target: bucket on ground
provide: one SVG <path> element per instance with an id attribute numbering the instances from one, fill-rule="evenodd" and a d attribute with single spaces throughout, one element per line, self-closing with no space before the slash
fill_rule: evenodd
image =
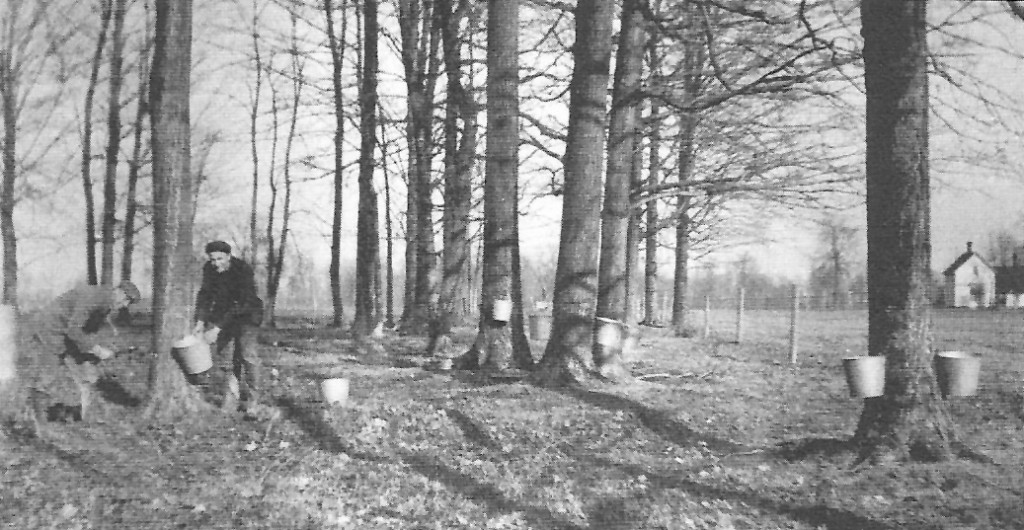
<path id="1" fill-rule="evenodd" d="M 329 405 L 343 405 L 348 401 L 349 387 L 349 380 L 346 378 L 338 377 L 336 378 L 330 378 L 321 380 L 320 387 L 324 402 Z"/>
<path id="2" fill-rule="evenodd" d="M 509 299 L 497 299 L 493 301 L 492 310 L 492 320 L 500 322 L 507 322 L 511 319 L 512 307 L 512 301 Z"/>
<path id="3" fill-rule="evenodd" d="M 175 342 L 172 346 L 172 353 L 185 373 L 189 375 L 193 375 L 202 373 L 210 369 L 213 364 L 209 345 L 200 337 L 189 335 Z"/>
<path id="4" fill-rule="evenodd" d="M 978 356 L 964 351 L 943 351 L 936 354 L 935 359 L 936 374 L 940 390 L 943 396 L 974 396 L 977 392 L 978 382 L 980 371 L 980 360 Z"/>
<path id="5" fill-rule="evenodd" d="M 842 360 L 851 397 L 857 397 L 864 398 L 882 396 L 884 392 L 885 378 L 885 356 L 860 356 L 856 357 L 847 357 Z"/>
<path id="6" fill-rule="evenodd" d="M 544 341 L 549 340 L 552 326 L 552 315 L 544 313 L 535 313 L 528 316 L 529 323 L 530 339 L 534 340 Z"/>

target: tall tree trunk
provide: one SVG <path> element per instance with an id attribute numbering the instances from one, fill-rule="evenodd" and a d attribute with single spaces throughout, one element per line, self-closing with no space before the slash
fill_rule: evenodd
<path id="1" fill-rule="evenodd" d="M 453 324 L 464 321 L 467 315 L 466 300 L 468 294 L 467 271 L 469 264 L 469 228 L 472 196 L 471 183 L 471 171 L 475 155 L 476 137 L 476 113 L 472 99 L 462 85 L 462 63 L 460 35 L 459 29 L 469 7 L 468 0 L 461 0 L 457 5 L 451 0 L 443 0 L 437 8 L 444 18 L 442 34 L 444 63 L 447 76 L 447 92 L 444 127 L 444 177 L 443 246 L 442 285 L 440 295 L 440 311 L 444 313 L 444 318 Z M 464 124 L 460 143 L 458 123 L 461 117 Z"/>
<path id="2" fill-rule="evenodd" d="M 658 248 L 659 222 L 658 203 L 656 199 L 646 203 L 645 210 L 645 226 L 644 239 L 645 243 L 644 292 L 644 314 L 643 323 L 650 325 L 656 324 L 658 319 L 656 313 L 657 308 L 658 268 L 657 252 Z M 662 141 L 661 133 L 662 129 L 661 106 L 653 101 L 651 108 L 651 116 L 649 148 L 649 164 L 647 185 L 653 187 L 659 185 L 662 169 L 662 160 L 660 152 Z M 653 71 L 656 65 L 652 64 Z"/>
<path id="3" fill-rule="evenodd" d="M 360 114 L 360 133 L 361 139 L 359 169 L 359 208 L 357 222 L 356 291 L 356 303 L 352 332 L 355 337 L 367 337 L 374 333 L 380 321 L 381 313 L 375 282 L 380 278 L 379 273 L 380 261 L 378 224 L 379 220 L 377 198 L 373 183 L 376 143 L 376 111 L 378 102 L 377 87 L 378 63 L 378 5 L 376 0 L 364 0 L 365 37 L 363 67 L 359 92 Z"/>
<path id="4" fill-rule="evenodd" d="M 117 197 L 116 189 L 117 173 L 121 134 L 121 107 L 120 98 L 123 81 L 123 56 L 124 40 L 123 33 L 126 10 L 126 0 L 114 0 L 112 17 L 113 21 L 113 31 L 111 37 L 110 73 L 107 123 L 108 133 L 104 182 L 104 199 L 101 229 L 102 237 L 102 246 L 100 284 L 105 285 L 113 285 L 114 269 L 114 257 Z"/>
<path id="5" fill-rule="evenodd" d="M 101 6 L 101 26 L 93 56 L 91 71 L 84 104 L 82 157 L 81 172 L 83 187 L 83 196 L 85 201 L 87 280 L 88 284 L 93 285 L 98 284 L 98 275 L 96 265 L 96 237 L 95 204 L 93 193 L 93 180 L 91 174 L 92 152 L 92 134 L 93 130 L 92 117 L 96 87 L 98 83 L 99 71 L 112 13 L 112 0 L 103 0 Z"/>
<path id="6" fill-rule="evenodd" d="M 676 217 L 673 282 L 672 319 L 673 334 L 677 337 L 685 337 L 689 335 L 687 328 L 688 293 L 689 279 L 688 271 L 690 244 L 691 219 L 689 211 L 691 203 L 691 198 L 686 196 L 679 196 Z"/>
<path id="7" fill-rule="evenodd" d="M 281 210 L 281 227 L 277 236 L 276 251 L 268 254 L 267 298 L 264 312 L 263 325 L 276 326 L 276 307 L 285 261 L 290 222 L 292 186 L 291 167 L 293 162 L 292 154 L 296 133 L 302 93 L 305 84 L 304 75 L 304 59 L 298 47 L 297 26 L 297 17 L 292 15 L 292 28 L 291 71 L 289 77 L 292 83 L 291 115 L 285 145 L 283 173 L 284 186 Z"/>
<path id="8" fill-rule="evenodd" d="M 559 252 L 553 296 L 553 330 L 542 362 L 545 381 L 554 384 L 584 380 L 593 364 L 592 349 L 600 239 L 601 178 L 605 146 L 605 126 L 607 119 L 607 92 L 611 55 L 613 4 L 612 0 L 580 0 L 575 10 L 576 38 L 573 48 L 574 66 L 571 83 L 568 133 L 564 163 L 564 193 Z"/>
<path id="9" fill-rule="evenodd" d="M 603 209 L 601 215 L 601 246 L 597 316 L 622 322 L 626 320 L 627 256 L 627 232 L 632 211 L 629 198 L 637 139 L 641 98 L 639 93 L 645 38 L 644 17 L 640 0 L 626 0 L 623 4 L 610 118 L 607 172 L 605 179 Z M 605 377 L 618 380 L 627 379 L 629 375 L 622 363 L 621 348 L 614 347 L 608 348 L 595 343 L 596 366 Z"/>
<path id="10" fill-rule="evenodd" d="M 341 241 L 343 202 L 343 160 L 345 112 L 342 82 L 347 20 L 347 0 L 342 0 L 339 8 L 341 13 L 341 28 L 340 37 L 335 33 L 334 20 L 334 9 L 332 0 L 324 0 L 324 7 L 329 45 L 332 61 L 332 82 L 335 123 L 334 146 L 334 170 L 333 181 L 334 205 L 332 223 L 332 234 L 330 276 L 333 313 L 333 326 L 338 327 L 343 326 L 344 310 L 341 288 Z"/>
<path id="11" fill-rule="evenodd" d="M 192 5 L 190 0 L 156 3 L 155 48 L 151 84 L 151 107 L 153 155 L 154 252 L 152 361 L 150 367 L 147 411 L 150 415 L 169 416 L 193 404 L 195 395 L 188 387 L 170 356 L 171 342 L 191 329 L 191 279 L 193 275 L 192 214 L 195 207 L 194 182 L 190 175 L 190 84 Z"/>
<path id="12" fill-rule="evenodd" d="M 434 236 L 431 165 L 433 150 L 434 93 L 439 70 L 438 54 L 440 25 L 433 14 L 433 2 L 421 0 L 399 0 L 399 17 L 402 39 L 402 57 L 406 79 L 408 117 L 409 165 L 409 209 L 407 225 L 407 238 L 411 237 L 407 251 L 416 254 L 412 260 L 407 257 L 407 263 L 412 262 L 413 268 L 406 270 L 407 292 L 413 298 L 407 298 L 402 327 L 407 333 L 420 333 L 426 331 L 437 289 L 436 282 L 437 257 L 435 253 Z M 412 281 L 412 291 L 407 284 Z"/>
<path id="13" fill-rule="evenodd" d="M 5 46 L 0 52 L 0 103 L 4 125 L 3 160 L 3 179 L 0 188 L 0 237 L 3 247 L 3 281 L 2 304 L 18 307 L 17 286 L 17 241 L 14 220 L 16 169 L 17 111 L 17 82 L 12 61 L 12 51 Z"/>
<path id="14" fill-rule="evenodd" d="M 486 164 L 484 190 L 484 223 L 482 304 L 476 348 L 485 368 L 498 371 L 513 368 L 529 368 L 532 364 L 515 364 L 516 360 L 529 360 L 531 355 L 514 354 L 514 326 L 522 327 L 521 293 L 518 304 L 514 303 L 513 261 L 518 258 L 517 219 L 518 145 L 519 141 L 518 52 L 519 5 L 517 0 L 491 0 L 488 4 L 487 91 L 487 125 Z M 497 300 L 512 302 L 516 317 L 501 321 L 495 318 L 493 309 Z"/>
<path id="15" fill-rule="evenodd" d="M 148 8 L 148 4 L 146 4 L 144 46 L 139 58 L 139 85 L 138 98 L 133 128 L 133 141 L 132 154 L 129 164 L 129 170 L 126 194 L 126 210 L 124 224 L 124 233 L 121 269 L 121 281 L 131 281 L 135 244 L 135 222 L 138 209 L 137 190 L 142 161 L 143 132 L 145 127 L 145 120 L 149 112 L 149 57 L 152 36 Z"/>
<path id="16" fill-rule="evenodd" d="M 953 421 L 937 390 L 930 349 L 930 321 L 928 291 L 930 276 L 928 106 L 926 2 L 890 2 L 886 0 L 864 0 L 861 4 L 867 98 L 866 147 L 869 320 L 868 354 L 886 356 L 885 396 L 867 399 L 854 437 L 870 454 L 885 459 L 947 459 L 957 438 Z"/>
<path id="17" fill-rule="evenodd" d="M 690 210 L 692 202 L 688 196 L 680 196 L 675 214 L 676 222 L 673 283 L 672 320 L 673 334 L 678 337 L 688 336 L 686 317 L 687 311 L 688 272 L 691 224 Z M 678 142 L 678 177 L 681 183 L 689 181 L 693 173 L 695 150 L 694 146 L 698 117 L 694 112 L 685 112 L 680 115 L 681 127 Z"/>
<path id="18" fill-rule="evenodd" d="M 626 234 L 625 303 L 625 311 L 624 322 L 631 327 L 637 325 L 638 303 L 641 294 L 638 289 L 637 272 L 639 264 L 639 256 L 641 236 L 641 225 L 645 213 L 643 209 L 636 207 L 631 207 Z M 630 172 L 630 194 L 641 188 L 644 182 L 643 171 L 644 154 L 642 137 L 643 133 L 640 127 L 638 127 L 634 144 L 635 148 L 632 157 L 632 166 Z M 642 121 L 642 117 L 638 117 L 638 121 Z"/>
<path id="19" fill-rule="evenodd" d="M 386 162 L 382 164 L 384 191 L 384 215 L 386 250 L 386 287 L 385 294 L 386 300 L 385 327 L 392 330 L 396 325 L 394 310 L 394 242 L 392 222 L 392 212 L 390 183 L 391 177 L 388 167 L 387 141 L 384 132 L 384 125 L 382 121 L 381 126 L 381 159 Z"/>
<path id="20" fill-rule="evenodd" d="M 252 184 L 250 198 L 249 237 L 249 258 L 255 268 L 259 254 L 259 241 L 257 227 L 258 192 L 260 185 L 259 172 L 258 123 L 262 90 L 263 68 L 259 35 L 259 15 L 258 0 L 252 0 L 252 19 L 251 24 L 253 52 L 253 69 L 256 76 L 255 85 L 252 90 L 252 102 L 249 115 L 250 151 L 252 162 Z"/>

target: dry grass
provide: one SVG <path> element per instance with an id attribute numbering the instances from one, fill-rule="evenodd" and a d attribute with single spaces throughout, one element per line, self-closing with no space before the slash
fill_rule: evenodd
<path id="1" fill-rule="evenodd" d="M 0 438 L 0 522 L 7 528 L 233 528 L 572 529 L 665 528 L 914 529 L 1024 529 L 1024 416 L 1021 398 L 1021 313 L 996 311 L 938 314 L 935 343 L 944 349 L 970 349 L 984 356 L 980 395 L 950 402 L 965 440 L 995 461 L 994 465 L 966 461 L 870 467 L 834 452 L 852 433 L 862 404 L 848 397 L 838 359 L 864 348 L 866 319 L 854 313 L 804 313 L 798 365 L 788 365 L 787 314 L 750 313 L 743 344 L 666 337 L 661 330 L 647 329 L 632 371 L 641 378 L 632 384 L 596 389 L 553 390 L 521 381 L 497 381 L 470 372 L 439 372 L 422 368 L 423 338 L 386 337 L 387 357 L 367 359 L 346 338 L 315 330 L 284 330 L 268 333 L 261 350 L 267 364 L 266 384 L 274 413 L 257 422 L 211 412 L 174 424 L 154 425 L 134 419 L 128 397 L 141 393 L 141 358 L 119 360 L 107 397 L 101 424 L 48 423 L 39 439 L 8 430 Z M 342 373 L 353 381 L 349 405 L 329 408 L 317 401 L 317 378 Z M 735 314 L 722 312 L 714 328 L 727 340 Z M 807 450 L 797 458 L 779 449 L 796 445 Z"/>

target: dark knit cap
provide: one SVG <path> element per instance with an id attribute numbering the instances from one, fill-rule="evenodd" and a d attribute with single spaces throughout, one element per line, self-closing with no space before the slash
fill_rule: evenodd
<path id="1" fill-rule="evenodd" d="M 227 243 L 223 241 L 212 241 L 207 244 L 205 248 L 205 253 L 222 252 L 227 254 L 231 254 L 231 246 Z"/>

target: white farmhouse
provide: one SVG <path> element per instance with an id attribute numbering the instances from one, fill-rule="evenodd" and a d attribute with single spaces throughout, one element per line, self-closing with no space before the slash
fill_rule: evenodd
<path id="1" fill-rule="evenodd" d="M 979 255 L 973 252 L 972 243 L 968 242 L 966 251 L 957 258 L 943 273 L 945 281 L 945 297 L 946 305 L 950 307 L 989 307 L 995 302 L 996 290 L 996 275 L 994 269 Z"/>

